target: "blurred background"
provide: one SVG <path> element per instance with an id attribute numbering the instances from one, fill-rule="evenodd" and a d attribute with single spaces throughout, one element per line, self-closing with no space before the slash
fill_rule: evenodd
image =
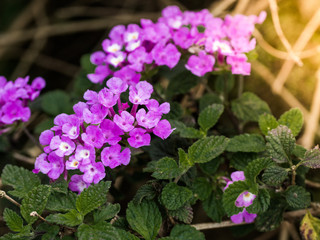
<path id="1" fill-rule="evenodd" d="M 233 14 L 257 15 L 263 10 L 267 11 L 267 20 L 261 25 L 257 25 L 257 30 L 253 33 L 257 40 L 257 47 L 252 56 L 252 75 L 245 78 L 244 90 L 252 91 L 268 103 L 273 113 L 278 117 L 285 111 L 293 107 L 298 107 L 303 111 L 305 118 L 305 127 L 299 139 L 299 143 L 308 148 L 320 142 L 319 114 L 320 110 L 320 0 L 210 0 L 71 0 L 67 1 L 57 0 L 0 0 L 0 74 L 11 80 L 28 75 L 33 79 L 39 75 L 46 79 L 47 85 L 43 93 L 54 91 L 61 95 L 61 101 L 65 102 L 65 109 L 55 109 L 57 113 L 70 111 L 70 106 L 79 100 L 85 89 L 93 87 L 87 79 L 86 74 L 93 71 L 92 66 L 88 64 L 89 53 L 101 48 L 101 41 L 106 38 L 109 31 L 113 26 L 120 24 L 138 23 L 141 18 L 156 20 L 161 14 L 162 9 L 170 5 L 177 5 L 183 10 L 200 10 L 206 7 L 214 16 L 223 17 L 227 14 Z M 10 144 L 20 151 L 14 154 L 14 159 L 8 157 L 8 143 L 6 139 L 0 139 L 0 170 L 9 162 L 32 169 L 35 156 L 39 155 L 39 150 L 32 145 L 22 130 L 16 132 Z M 35 101 L 32 105 L 34 113 L 27 126 L 31 133 L 36 135 L 51 125 L 53 116 L 42 112 L 39 101 Z M 237 235 L 243 235 L 245 229 L 229 228 L 223 229 L 206 231 L 207 239 L 232 239 Z M 272 239 L 278 234 L 278 230 L 265 234 L 255 233 L 239 239 Z M 194 222 L 207 222 L 211 220 L 203 216 L 201 207 L 195 210 Z M 316 172 L 311 172 L 309 178 L 315 181 L 320 181 L 320 175 Z M 7 231 L 0 215 L 0 235 Z M 3 209 L 4 201 L 0 201 L 0 213 Z M 55 108 L 55 103 L 49 103 L 48 107 Z"/>

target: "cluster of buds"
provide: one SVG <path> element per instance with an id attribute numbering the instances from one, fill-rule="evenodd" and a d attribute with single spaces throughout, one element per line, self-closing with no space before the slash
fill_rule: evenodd
<path id="1" fill-rule="evenodd" d="M 188 59 L 185 67 L 195 75 L 202 76 L 209 72 L 216 71 L 223 69 L 231 69 L 233 74 L 249 75 L 251 70 L 251 65 L 247 61 L 246 53 L 254 49 L 256 44 L 256 40 L 251 38 L 255 24 L 263 22 L 266 16 L 266 12 L 262 12 L 258 17 L 253 15 L 249 16 L 239 15 L 232 16 L 228 14 L 224 19 L 213 17 L 211 13 L 207 10 L 203 10 L 199 12 L 187 11 L 183 12 L 176 6 L 169 6 L 162 11 L 162 15 L 155 24 L 150 20 L 142 18 L 140 26 L 136 24 L 131 24 L 126 27 L 122 25 L 115 26 L 109 34 L 109 38 L 104 40 L 102 44 L 103 51 L 97 51 L 91 55 L 91 62 L 97 66 L 94 73 L 88 75 L 88 78 L 95 83 L 101 83 L 109 76 L 113 76 L 123 78 L 131 78 L 134 82 L 139 81 L 140 73 L 150 70 L 159 66 L 167 66 L 171 68 L 175 67 L 183 54 Z"/>
<path id="2" fill-rule="evenodd" d="M 30 109 L 28 106 L 28 102 L 33 100 L 39 96 L 40 92 L 45 86 L 45 80 L 40 77 L 34 79 L 31 84 L 28 84 L 29 76 L 22 78 L 18 78 L 14 81 L 9 81 L 4 77 L 0 75 L 0 134 L 9 130 L 11 128 L 6 125 L 11 125 L 17 121 L 21 121 L 25 122 L 29 120 L 31 113 Z"/>
<path id="3" fill-rule="evenodd" d="M 145 81 L 141 81 L 136 84 L 129 83 L 117 77 L 113 77 L 108 80 L 106 84 L 108 86 L 97 92 L 87 90 L 84 94 L 84 98 L 87 102 L 80 102 L 74 105 L 74 114 L 71 115 L 63 114 L 58 115 L 54 120 L 54 127 L 41 133 L 39 140 L 44 147 L 44 152 L 36 159 L 34 173 L 41 172 L 48 175 L 53 180 L 57 180 L 63 173 L 65 179 L 68 180 L 68 170 L 80 170 L 84 175 L 73 175 L 69 184 L 69 188 L 74 191 L 80 192 L 92 183 L 97 183 L 105 177 L 105 167 L 114 168 L 121 165 L 125 165 L 129 164 L 131 156 L 131 152 L 130 148 L 137 148 L 150 145 L 151 137 L 151 133 L 163 139 L 167 138 L 173 130 L 170 124 L 167 120 L 162 119 L 162 114 L 167 114 L 170 110 L 170 106 L 167 102 L 160 104 L 156 99 L 150 99 L 153 89 L 152 85 Z M 129 90 L 129 102 L 122 102 L 121 98 L 121 94 Z"/>

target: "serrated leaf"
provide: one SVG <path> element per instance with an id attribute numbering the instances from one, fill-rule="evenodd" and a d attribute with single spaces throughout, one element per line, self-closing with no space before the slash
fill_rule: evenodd
<path id="1" fill-rule="evenodd" d="M 189 225 L 176 224 L 171 231 L 170 236 L 180 240 L 205 240 L 205 237 L 203 233 L 197 230 L 193 227 Z"/>
<path id="2" fill-rule="evenodd" d="M 56 225 L 50 225 L 46 223 L 40 223 L 35 231 L 37 234 L 41 234 L 42 235 L 41 240 L 50 240 L 59 239 L 58 236 L 57 236 L 60 230 L 60 227 Z M 45 232 L 44 234 L 42 233 Z"/>
<path id="3" fill-rule="evenodd" d="M 89 186 L 89 188 L 85 189 L 81 193 L 76 200 L 76 207 L 79 212 L 84 215 L 85 215 L 105 203 L 106 203 L 107 198 L 106 197 L 108 191 L 111 185 L 110 181 L 106 182 L 102 181 L 97 184 Z"/>
<path id="4" fill-rule="evenodd" d="M 20 232 L 23 228 L 23 219 L 14 211 L 8 208 L 5 208 L 3 213 L 3 217 L 5 221 L 7 226 L 8 226 L 10 230 L 16 232 Z"/>
<path id="5" fill-rule="evenodd" d="M 218 157 L 214 159 L 209 162 L 204 163 L 200 164 L 199 165 L 202 171 L 210 175 L 214 175 L 217 171 L 218 170 L 220 165 L 224 162 L 224 158 L 221 156 Z"/>
<path id="6" fill-rule="evenodd" d="M 320 168 L 320 151 L 319 146 L 317 146 L 312 149 L 307 151 L 306 150 L 302 163 L 303 165 L 310 168 Z"/>
<path id="7" fill-rule="evenodd" d="M 179 186 L 175 183 L 171 182 L 164 187 L 161 194 L 161 200 L 165 207 L 170 210 L 176 210 L 183 206 L 184 205 L 191 199 L 192 195 L 192 191 L 185 187 Z"/>
<path id="8" fill-rule="evenodd" d="M 117 232 L 119 236 L 119 240 L 139 240 L 141 239 L 137 237 L 129 232 L 126 231 L 121 229 L 116 229 Z"/>
<path id="9" fill-rule="evenodd" d="M 4 168 L 2 172 L 1 178 L 2 180 L 2 184 L 11 186 L 16 190 L 14 191 L 10 191 L 11 194 L 17 197 L 21 198 L 25 197 L 28 193 L 30 191 L 35 187 L 39 185 L 40 185 L 40 179 L 34 174 L 32 172 L 21 167 L 19 167 L 8 164 Z"/>
<path id="10" fill-rule="evenodd" d="M 155 202 L 151 201 L 143 201 L 140 205 L 136 205 L 132 202 L 129 203 L 126 212 L 127 219 L 132 229 L 137 232 L 141 235 L 147 240 L 151 240 L 155 239 L 159 231 L 161 226 L 162 220 L 161 214 Z"/>
<path id="11" fill-rule="evenodd" d="M 191 127 L 187 127 L 183 122 L 175 120 L 171 120 L 170 123 L 172 128 L 176 128 L 175 132 L 180 134 L 181 137 L 186 138 L 201 138 L 205 136 L 206 135 L 202 132 L 196 129 Z"/>
<path id="12" fill-rule="evenodd" d="M 303 115 L 300 109 L 296 108 L 293 108 L 281 115 L 278 121 L 279 123 L 279 124 L 287 126 L 291 131 L 293 135 L 293 136 L 297 136 L 299 133 L 302 127 L 304 122 Z"/>
<path id="13" fill-rule="evenodd" d="M 157 161 L 150 162 L 147 167 L 147 168 L 144 169 L 144 171 L 149 172 L 153 172 L 152 175 L 154 178 L 159 179 L 171 179 L 176 177 L 182 174 L 183 170 L 179 168 L 175 160 L 171 158 L 167 157 L 165 157 Z"/>
<path id="14" fill-rule="evenodd" d="M 198 122 L 203 131 L 207 132 L 207 131 L 215 125 L 220 117 L 224 110 L 224 106 L 221 104 L 214 104 L 205 108 L 199 115 Z"/>
<path id="15" fill-rule="evenodd" d="M 297 209 L 309 207 L 311 200 L 310 193 L 306 191 L 303 187 L 294 185 L 287 188 L 286 192 L 285 190 L 285 195 L 287 203 L 292 207 Z"/>
<path id="16" fill-rule="evenodd" d="M 289 161 L 291 161 L 290 157 L 295 147 L 295 139 L 291 132 L 291 130 L 286 126 L 281 125 L 276 128 L 270 131 L 269 132 L 267 137 L 266 135 L 267 143 L 267 150 L 273 161 L 277 162 L 278 163 L 285 163 Z"/>
<path id="17" fill-rule="evenodd" d="M 320 219 L 312 216 L 308 210 L 306 214 L 304 217 L 301 222 L 300 227 L 300 232 L 304 240 L 307 240 L 320 239 Z"/>
<path id="18" fill-rule="evenodd" d="M 260 213 L 265 212 L 268 208 L 270 204 L 270 195 L 267 189 L 259 189 L 259 191 L 256 197 L 253 202 L 250 206 L 246 208 L 247 212 L 252 213 Z"/>
<path id="19" fill-rule="evenodd" d="M 227 146 L 229 141 L 229 139 L 223 136 L 210 136 L 212 137 L 207 137 L 199 140 L 192 145 L 188 150 L 188 155 L 190 160 L 195 163 L 203 163 L 208 162 L 217 157 L 222 153 L 223 153 Z"/>
<path id="20" fill-rule="evenodd" d="M 214 221 L 217 222 L 221 222 L 222 218 L 225 214 L 224 208 L 220 207 L 222 206 L 222 194 L 221 190 L 217 190 L 216 192 L 211 192 L 210 196 L 202 202 L 202 206 L 207 215 Z"/>
<path id="21" fill-rule="evenodd" d="M 260 173 L 261 171 L 270 166 L 274 164 L 269 158 L 258 158 L 249 163 L 245 169 L 244 172 L 247 182 L 254 185 L 256 182 L 256 178 Z"/>
<path id="22" fill-rule="evenodd" d="M 54 211 L 62 212 L 66 212 L 73 209 L 76 209 L 76 202 L 77 194 L 73 192 L 69 191 L 68 194 L 53 192 L 50 196 L 48 200 L 46 208 L 49 210 Z"/>
<path id="23" fill-rule="evenodd" d="M 205 178 L 203 177 L 199 177 L 195 179 L 191 188 L 196 197 L 203 201 L 203 200 L 207 199 L 210 195 L 212 191 L 212 187 L 211 183 Z"/>
<path id="24" fill-rule="evenodd" d="M 63 113 L 71 114 L 72 112 L 72 104 L 69 96 L 66 92 L 59 90 L 55 90 L 46 93 L 42 95 L 41 102 L 41 106 L 43 111 L 49 114 L 54 116 Z"/>
<path id="25" fill-rule="evenodd" d="M 46 219 L 48 222 L 53 223 L 70 226 L 71 227 L 79 225 L 83 222 L 83 215 L 80 214 L 77 210 L 73 209 L 72 210 L 64 214 L 53 214 L 49 215 Z"/>
<path id="26" fill-rule="evenodd" d="M 270 109 L 267 103 L 254 94 L 250 92 L 246 92 L 241 95 L 241 97 L 231 102 L 232 110 L 232 111 L 236 116 L 236 117 L 244 121 L 251 121 L 258 122 L 259 120 L 259 116 L 264 113 L 271 113 Z"/>
<path id="27" fill-rule="evenodd" d="M 278 127 L 279 125 L 279 124 L 274 116 L 270 114 L 264 113 L 259 116 L 259 127 L 261 131 L 264 135 L 267 135 L 269 131 L 273 129 Z"/>
<path id="28" fill-rule="evenodd" d="M 97 223 L 101 221 L 103 221 L 111 219 L 117 214 L 119 213 L 120 209 L 120 204 L 108 204 L 108 205 L 101 208 L 94 212 L 93 216 L 94 218 L 94 222 Z"/>
<path id="29" fill-rule="evenodd" d="M 305 154 L 307 150 L 307 148 L 306 150 L 303 146 L 296 144 L 295 143 L 295 147 L 293 151 L 293 155 L 297 157 L 298 158 L 304 158 Z"/>
<path id="30" fill-rule="evenodd" d="M 180 148 L 178 149 L 179 163 L 179 167 L 185 170 L 188 169 L 193 166 L 193 164 L 190 160 L 187 153 L 184 150 Z"/>
<path id="31" fill-rule="evenodd" d="M 288 172 L 286 169 L 276 165 L 266 168 L 262 176 L 262 180 L 269 185 L 273 186 L 277 186 L 281 185 L 284 180 L 288 177 Z"/>
<path id="32" fill-rule="evenodd" d="M 55 192 L 66 194 L 68 193 L 68 182 L 64 180 L 59 180 L 61 181 L 56 181 L 51 184 L 52 190 Z"/>
<path id="33" fill-rule="evenodd" d="M 262 136 L 257 134 L 241 134 L 231 138 L 227 147 L 226 150 L 230 152 L 261 152 L 265 150 L 266 149 L 266 145 L 264 140 Z"/>
<path id="34" fill-rule="evenodd" d="M 190 224 L 192 222 L 193 216 L 193 210 L 189 203 L 186 205 L 176 210 L 168 210 L 169 215 L 178 220 L 183 222 L 187 224 Z"/>
<path id="35" fill-rule="evenodd" d="M 41 215 L 47 203 L 49 196 L 51 192 L 51 187 L 47 185 L 39 185 L 30 191 L 22 201 L 21 207 L 20 208 L 21 214 L 26 221 L 30 224 L 34 223 L 38 218 L 39 217 L 30 216 L 30 212 L 31 213 L 35 211 L 40 215 Z"/>
<path id="36" fill-rule="evenodd" d="M 236 181 L 229 185 L 227 189 L 225 191 L 223 195 L 222 201 L 224 209 L 229 217 L 235 214 L 237 214 L 243 210 L 243 207 L 240 208 L 235 205 L 235 202 L 239 195 L 243 192 L 248 190 L 250 188 L 249 187 L 246 182 L 242 181 Z"/>
<path id="37" fill-rule="evenodd" d="M 93 225 L 81 224 L 78 229 L 77 233 L 76 233 L 79 240 L 95 240 L 99 239 L 104 240 L 119 240 L 120 238 L 117 229 L 115 228 L 109 223 L 103 221 L 97 224 Z"/>
<path id="38" fill-rule="evenodd" d="M 156 196 L 156 192 L 153 186 L 149 184 L 144 184 L 146 185 L 141 186 L 138 190 L 133 200 L 134 204 L 139 204 L 141 203 L 143 199 L 150 200 L 151 200 Z"/>
<path id="39" fill-rule="evenodd" d="M 222 104 L 222 102 L 220 98 L 217 94 L 212 93 L 208 93 L 208 94 L 203 95 L 200 100 L 199 103 L 199 109 L 200 111 L 204 110 L 207 106 L 217 103 L 215 104 Z"/>
<path id="40" fill-rule="evenodd" d="M 232 167 L 238 170 L 242 171 L 246 168 L 249 163 L 258 158 L 258 154 L 256 153 L 248 153 L 236 152 L 238 153 L 233 154 L 231 158 L 230 165 Z"/>

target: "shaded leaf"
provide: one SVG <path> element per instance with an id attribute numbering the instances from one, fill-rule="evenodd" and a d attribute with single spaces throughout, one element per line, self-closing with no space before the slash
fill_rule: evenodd
<path id="1" fill-rule="evenodd" d="M 144 184 L 146 185 L 141 186 L 138 190 L 133 200 L 134 204 L 138 204 L 142 202 L 143 199 L 150 200 L 151 200 L 156 196 L 156 192 L 153 186 L 149 184 Z"/>
<path id="2" fill-rule="evenodd" d="M 186 71 L 181 72 L 178 74 L 176 74 L 173 78 L 169 78 L 170 80 L 169 84 L 167 88 L 166 95 L 168 99 L 172 98 L 172 96 L 179 94 L 183 94 L 188 92 L 191 88 L 197 85 L 198 81 L 198 77 L 194 75 L 189 71 L 185 70 Z"/>
<path id="3" fill-rule="evenodd" d="M 76 210 L 74 209 L 64 214 L 59 213 L 57 214 L 52 214 L 47 217 L 46 218 L 47 221 L 51 223 L 53 223 L 70 226 L 71 227 L 76 226 L 81 224 L 83 220 L 83 215 L 82 215 Z"/>
<path id="4" fill-rule="evenodd" d="M 222 104 L 222 101 L 218 95 L 214 93 L 208 93 L 204 95 L 203 95 L 200 100 L 199 103 L 199 109 L 200 111 L 204 110 L 207 106 L 217 103 L 215 104 Z"/>
<path id="5" fill-rule="evenodd" d="M 310 168 L 320 168 L 320 151 L 319 146 L 317 146 L 312 149 L 307 151 L 306 150 L 302 163 L 303 165 Z"/>
<path id="6" fill-rule="evenodd" d="M 117 229 L 115 228 L 109 223 L 103 221 L 94 225 L 81 224 L 78 229 L 77 233 L 76 233 L 79 240 L 106 240 L 119 240 L 120 238 Z"/>
<path id="7" fill-rule="evenodd" d="M 144 171 L 149 172 L 153 172 L 152 175 L 154 178 L 159 179 L 171 179 L 176 177 L 182 174 L 183 170 L 179 168 L 175 160 L 171 158 L 167 157 L 165 157 L 157 161 L 150 162 L 146 168 L 145 167 Z"/>
<path id="8" fill-rule="evenodd" d="M 203 233 L 197 230 L 193 227 L 189 225 L 176 224 L 171 231 L 170 236 L 180 240 L 205 240 L 205 237 Z"/>
<path id="9" fill-rule="evenodd" d="M 266 145 L 264 140 L 262 136 L 257 134 L 241 134 L 231 138 L 227 147 L 226 150 L 230 152 L 261 152 L 265 150 L 266 149 Z"/>
<path id="10" fill-rule="evenodd" d="M 76 202 L 77 194 L 73 192 L 69 191 L 68 194 L 59 193 L 57 192 L 53 192 L 50 196 L 48 200 L 46 208 L 49 210 L 53 211 L 66 212 L 72 209 L 76 209 Z"/>
<path id="11" fill-rule="evenodd" d="M 214 159 L 209 162 L 199 164 L 199 166 L 201 169 L 201 170 L 210 175 L 214 175 L 217 171 L 218 170 L 220 165 L 224 162 L 224 158 L 220 156 Z"/>
<path id="12" fill-rule="evenodd" d="M 207 131 L 215 125 L 220 117 L 224 110 L 224 106 L 221 104 L 212 104 L 204 109 L 199 115 L 198 122 L 203 131 L 207 132 Z"/>
<path id="13" fill-rule="evenodd" d="M 277 186 L 281 185 L 284 180 L 288 177 L 288 172 L 286 169 L 276 165 L 266 168 L 262 176 L 263 181 L 269 185 L 273 186 Z"/>
<path id="14" fill-rule="evenodd" d="M 93 215 L 94 219 L 94 222 L 97 223 L 101 221 L 103 221 L 111 219 L 117 214 L 119 213 L 120 209 L 120 204 L 116 203 L 118 204 L 108 204 L 107 206 L 103 206 L 102 208 L 95 211 Z"/>
<path id="15" fill-rule="evenodd" d="M 164 187 L 161 194 L 161 200 L 165 207 L 170 210 L 176 210 L 183 206 L 184 205 L 191 199 L 192 195 L 192 191 L 185 187 L 179 186 L 175 183 L 171 182 Z"/>
<path id="16" fill-rule="evenodd" d="M 222 191 L 220 190 L 218 190 L 214 192 L 211 192 L 209 198 L 205 199 L 202 203 L 202 206 L 206 213 L 213 221 L 217 222 L 221 222 L 222 218 L 225 214 L 224 208 L 220 207 L 222 206 Z"/>
<path id="17" fill-rule="evenodd" d="M 200 200 L 204 200 L 208 198 L 209 197 L 212 190 L 212 186 L 211 184 L 206 178 L 202 177 L 199 177 L 195 179 L 191 188 L 196 197 L 200 199 Z"/>
<path id="18" fill-rule="evenodd" d="M 38 225 L 35 231 L 37 234 L 42 235 L 41 240 L 52 240 L 59 239 L 58 236 L 57 236 L 60 230 L 60 227 L 56 225 L 50 225 L 46 223 L 42 223 Z"/>
<path id="19" fill-rule="evenodd" d="M 310 193 L 306 191 L 303 187 L 294 185 L 287 188 L 286 192 L 285 190 L 285 195 L 287 203 L 292 207 L 297 209 L 309 207 L 311 200 Z"/>
<path id="20" fill-rule="evenodd" d="M 300 109 L 296 108 L 293 108 L 281 115 L 278 121 L 279 123 L 279 124 L 287 126 L 291 131 L 293 135 L 293 136 L 297 136 L 299 133 L 302 127 L 304 122 L 303 115 Z"/>
<path id="21" fill-rule="evenodd" d="M 246 179 L 250 184 L 255 185 L 257 176 L 259 175 L 261 171 L 270 166 L 274 164 L 271 159 L 267 158 L 258 158 L 249 163 L 245 169 L 244 172 Z"/>
<path id="22" fill-rule="evenodd" d="M 259 127 L 261 131 L 264 135 L 267 135 L 269 131 L 278 127 L 279 125 L 279 124 L 273 115 L 265 113 L 259 116 Z"/>
<path id="23" fill-rule="evenodd" d="M 186 205 L 176 210 L 168 210 L 169 215 L 178 220 L 183 222 L 187 224 L 191 224 L 193 217 L 193 210 L 190 204 L 186 204 Z"/>
<path id="24" fill-rule="evenodd" d="M 229 217 L 235 214 L 237 214 L 243 210 L 243 207 L 240 208 L 235 205 L 235 202 L 239 195 L 243 192 L 248 190 L 250 188 L 249 187 L 246 182 L 242 181 L 236 181 L 229 185 L 229 186 L 225 191 L 223 195 L 222 201 L 224 209 Z"/>
<path id="25" fill-rule="evenodd" d="M 259 189 L 259 191 L 257 195 L 252 204 L 248 207 L 245 209 L 250 213 L 260 213 L 265 212 L 268 208 L 270 204 L 270 195 L 267 189 Z"/>
<path id="26" fill-rule="evenodd" d="M 5 208 L 3 212 L 3 217 L 5 221 L 7 226 L 8 226 L 11 231 L 18 232 L 22 231 L 23 227 L 23 219 L 14 211 L 8 208 Z"/>
<path id="27" fill-rule="evenodd" d="M 55 90 L 46 93 L 42 95 L 41 100 L 41 104 L 42 110 L 48 114 L 55 116 L 61 113 L 65 113 L 70 114 L 72 113 L 72 104 L 69 96 L 66 92 L 59 90 Z"/>
<path id="28" fill-rule="evenodd" d="M 238 152 L 234 154 L 233 154 L 231 158 L 230 165 L 231 166 L 236 169 L 242 171 L 246 168 L 249 163 L 258 158 L 258 154 L 256 153 L 246 153 Z"/>

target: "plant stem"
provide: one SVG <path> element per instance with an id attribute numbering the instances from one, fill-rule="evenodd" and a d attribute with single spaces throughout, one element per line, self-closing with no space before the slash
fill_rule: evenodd
<path id="1" fill-rule="evenodd" d="M 28 130 L 23 123 L 22 127 L 23 131 L 34 144 L 43 152 L 44 152 L 44 151 L 41 145 L 40 144 Z"/>
<path id="2" fill-rule="evenodd" d="M 242 75 L 239 76 L 238 89 L 238 98 L 241 97 L 242 93 L 243 93 L 244 83 L 244 76 Z"/>
<path id="3" fill-rule="evenodd" d="M 13 199 L 9 196 L 7 195 L 5 191 L 1 190 L 0 191 L 0 198 L 5 198 L 14 204 L 19 207 L 21 207 L 21 204 L 20 204 Z"/>
<path id="4" fill-rule="evenodd" d="M 295 185 L 296 171 L 296 167 L 294 164 L 291 168 L 292 172 L 292 180 L 291 184 L 294 185 Z"/>

